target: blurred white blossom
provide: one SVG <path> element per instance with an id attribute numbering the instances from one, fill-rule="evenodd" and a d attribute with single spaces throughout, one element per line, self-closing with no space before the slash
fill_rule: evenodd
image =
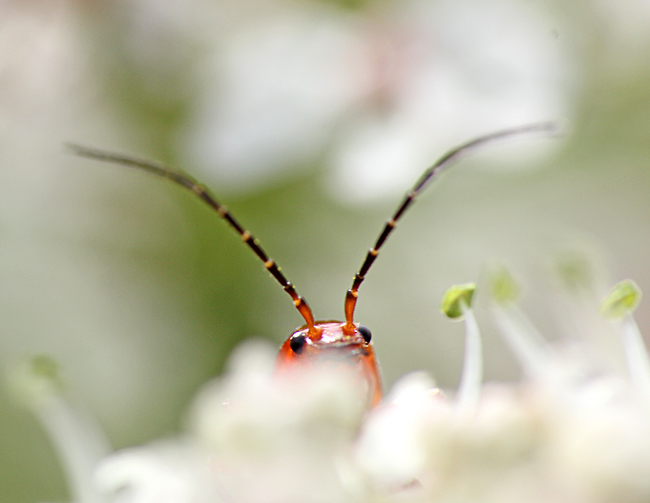
<path id="1" fill-rule="evenodd" d="M 562 23 L 536 4 L 504 0 L 449 2 L 404 0 L 364 9 L 347 10 L 313 2 L 296 3 L 280 1 L 265 3 L 268 15 L 241 22 L 220 39 L 219 50 L 211 53 L 213 70 L 204 74 L 195 114 L 185 138 L 203 169 L 218 169 L 222 178 L 234 184 L 259 184 L 274 171 L 283 170 L 325 157 L 332 169 L 331 184 L 342 199 L 357 201 L 403 189 L 430 160 L 450 145 L 488 131 L 524 123 L 571 115 L 568 103 L 577 86 L 569 51 L 555 35 Z"/>
<path id="2" fill-rule="evenodd" d="M 14 365 L 6 374 L 6 381 L 14 396 L 31 410 L 48 435 L 55 449 L 68 482 L 68 487 L 73 503 L 104 503 L 108 500 L 94 482 L 93 474 L 98 462 L 110 452 L 110 445 L 101 428 L 87 411 L 72 400 L 61 377 L 57 363 L 52 358 L 42 355 Z"/>
<path id="3" fill-rule="evenodd" d="M 97 487 L 114 503 L 128 502 L 151 503 L 212 503 L 220 501 L 216 492 L 217 486 L 213 483 L 205 450 L 188 438 L 157 442 L 144 448 L 125 449 L 107 458 L 99 465 L 94 478 Z"/>
<path id="4" fill-rule="evenodd" d="M 416 372 L 401 378 L 379 407 L 365 411 L 364 390 L 352 373 L 304 369 L 285 379 L 274 374 L 275 352 L 263 343 L 247 343 L 232 355 L 229 372 L 200 391 L 188 415 L 188 432 L 182 437 L 116 452 L 100 462 L 93 479 L 104 495 L 119 503 L 286 502 L 514 502 L 618 503 L 647 501 L 650 495 L 650 397 L 637 388 L 638 375 L 650 376 L 647 354 L 631 314 L 641 295 L 634 283 L 623 282 L 605 299 L 602 309 L 624 317 L 620 338 L 628 357 L 630 376 L 605 371 L 592 361 L 573 362 L 542 340 L 502 288 L 493 306 L 494 315 L 500 318 L 505 337 L 526 372 L 521 383 L 481 383 L 480 336 L 471 306 L 471 294 L 460 303 L 467 326 L 467 342 L 471 357 L 466 358 L 461 388 L 474 388 L 478 398 L 468 406 L 467 391 L 445 396 L 426 373 Z M 39 388 L 38 396 L 53 394 L 53 387 Z"/>

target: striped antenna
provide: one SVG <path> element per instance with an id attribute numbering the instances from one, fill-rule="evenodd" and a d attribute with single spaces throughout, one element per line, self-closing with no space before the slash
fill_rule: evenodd
<path id="1" fill-rule="evenodd" d="M 346 321 L 345 328 L 346 332 L 353 332 L 355 328 L 353 321 L 354 312 L 358 295 L 358 290 L 368 271 L 378 255 L 380 249 L 395 227 L 397 222 L 415 200 L 418 194 L 444 169 L 452 165 L 464 157 L 493 143 L 523 135 L 533 134 L 547 136 L 558 133 L 558 125 L 554 122 L 546 122 L 522 126 L 493 133 L 480 137 L 456 147 L 445 154 L 422 174 L 412 189 L 408 192 L 390 220 L 388 220 L 374 245 L 369 251 L 359 271 L 354 277 L 351 289 L 347 291 L 344 308 Z"/>
<path id="2" fill-rule="evenodd" d="M 268 257 L 256 238 L 248 231 L 243 228 L 227 209 L 224 205 L 220 204 L 206 187 L 187 175 L 156 162 L 90 148 L 73 144 L 67 145 L 76 155 L 92 159 L 140 169 L 172 181 L 188 190 L 205 202 L 213 209 L 240 235 L 243 240 L 263 262 L 265 267 L 291 297 L 295 306 L 305 320 L 311 336 L 316 336 L 318 332 L 314 325 L 314 318 L 311 310 L 304 298 L 299 295 L 292 283 L 288 281 L 275 262 Z"/>

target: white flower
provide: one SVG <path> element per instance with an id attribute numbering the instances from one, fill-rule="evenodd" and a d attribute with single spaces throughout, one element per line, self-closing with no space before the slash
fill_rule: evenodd
<path id="1" fill-rule="evenodd" d="M 513 304 L 516 288 L 499 288 L 493 309 L 508 343 L 526 371 L 522 382 L 481 384 L 481 336 L 470 304 L 475 284 L 452 288 L 442 306 L 450 317 L 464 317 L 467 327 L 467 354 L 459 391 L 448 399 L 425 373 L 414 373 L 401 378 L 380 406 L 365 411 L 368 390 L 362 381 L 344 368 L 303 368 L 288 376 L 275 373 L 275 352 L 263 343 L 248 343 L 234 352 L 227 374 L 204 387 L 190 410 L 187 435 L 142 447 L 126 449 L 103 458 L 91 478 L 88 469 L 97 462 L 72 465 L 69 474 L 85 492 L 80 492 L 78 502 L 110 500 L 117 503 L 290 502 L 369 502 L 596 503 L 645 502 L 650 498 L 650 410 L 644 382 L 650 372 L 647 354 L 631 314 L 641 295 L 633 281 L 621 282 L 603 302 L 603 312 L 622 317 L 621 336 L 630 369 L 630 377 L 563 359 L 561 350 L 545 342 Z M 23 379 L 38 413 L 64 453 L 85 450 L 71 427 L 79 423 L 72 414 L 58 414 L 59 427 L 51 429 L 53 408 L 42 407 L 58 394 L 50 366 L 41 364 L 37 378 Z"/>
<path id="2" fill-rule="evenodd" d="M 93 482 L 93 473 L 99 461 L 110 453 L 110 445 L 102 430 L 89 413 L 74 402 L 66 392 L 56 362 L 49 357 L 42 355 L 16 365 L 7 373 L 7 380 L 10 388 L 18 399 L 30 408 L 50 438 L 66 476 L 72 501 L 76 503 L 105 503 L 107 499 Z"/>
<path id="3" fill-rule="evenodd" d="M 98 466 L 94 479 L 97 485 L 105 494 L 113 496 L 112 503 L 215 503 L 221 500 L 207 462 L 208 454 L 190 439 L 174 439 L 155 443 L 141 448 L 125 449 L 107 458 Z"/>
<path id="4" fill-rule="evenodd" d="M 348 484 L 355 484 L 354 479 L 344 482 L 340 474 L 350 466 L 350 451 L 364 413 L 365 388 L 355 375 L 343 368 L 333 376 L 322 369 L 308 369 L 287 379 L 274 376 L 275 353 L 264 345 L 248 344 L 237 351 L 233 356 L 229 375 L 207 386 L 198 396 L 191 415 L 191 423 L 198 436 L 212 453 L 210 464 L 216 483 L 235 501 L 257 502 L 306 501 L 344 501 Z"/>
<path id="5" fill-rule="evenodd" d="M 424 166 L 447 146 L 489 130 L 571 115 L 567 105 L 575 83 L 563 43 L 549 36 L 549 27 L 560 23 L 532 5 L 506 0 L 447 2 L 408 0 L 351 11 L 313 3 L 289 4 L 278 0 L 264 5 L 276 7 L 263 16 L 254 16 L 249 22 L 241 21 L 220 40 L 220 51 L 212 51 L 212 71 L 206 72 L 186 136 L 197 164 L 205 170 L 217 170 L 222 181 L 248 186 L 263 183 L 271 173 L 306 165 L 322 157 L 332 170 L 330 183 L 336 196 L 351 203 L 401 191 Z"/>

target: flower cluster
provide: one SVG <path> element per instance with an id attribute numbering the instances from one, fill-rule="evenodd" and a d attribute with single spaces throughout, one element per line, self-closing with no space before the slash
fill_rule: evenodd
<path id="1" fill-rule="evenodd" d="M 366 411 L 365 389 L 352 370 L 305 369 L 287 379 L 275 376 L 274 351 L 261 342 L 249 343 L 234 352 L 228 373 L 199 392 L 189 414 L 187 435 L 101 457 L 82 454 L 97 444 L 97 432 L 88 428 L 66 428 L 76 415 L 63 413 L 65 400 L 54 367 L 42 358 L 13 376 L 60 447 L 63 459 L 78 461 L 69 464 L 72 486 L 81 484 L 83 490 L 72 490 L 80 502 L 96 501 L 193 503 L 212 502 L 499 502 L 642 502 L 650 497 L 650 363 L 632 314 L 641 297 L 637 285 L 629 280 L 618 284 L 601 304 L 601 313 L 620 329 L 622 346 L 627 360 L 628 376 L 601 369 L 587 358 L 569 359 L 539 336 L 515 304 L 516 286 L 504 273 L 493 282 L 493 314 L 506 340 L 521 364 L 525 378 L 516 384 L 482 384 L 481 336 L 471 307 L 475 284 L 455 286 L 447 292 L 442 307 L 444 314 L 466 322 L 466 354 L 460 386 L 455 394 L 444 395 L 425 372 L 415 372 L 400 379 L 380 406 Z"/>

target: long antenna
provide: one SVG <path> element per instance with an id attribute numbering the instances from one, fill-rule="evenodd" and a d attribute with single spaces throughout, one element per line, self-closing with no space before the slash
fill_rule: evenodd
<path id="1" fill-rule="evenodd" d="M 92 159 L 135 168 L 143 170 L 169 180 L 187 189 L 206 203 L 213 209 L 240 235 L 243 240 L 263 262 L 265 267 L 291 297 L 295 306 L 305 320 L 309 330 L 310 335 L 315 336 L 318 332 L 314 325 L 314 318 L 312 312 L 305 299 L 298 294 L 293 284 L 287 279 L 273 260 L 269 258 L 256 238 L 248 231 L 243 228 L 227 209 L 224 205 L 220 204 L 207 188 L 188 175 L 172 169 L 160 163 L 73 144 L 67 145 L 76 155 Z"/>
<path id="2" fill-rule="evenodd" d="M 422 174 L 412 189 L 408 192 L 390 220 L 388 220 L 373 247 L 369 250 L 361 267 L 354 277 L 351 289 L 347 291 L 344 308 L 346 321 L 345 330 L 351 333 L 355 328 L 353 322 L 353 316 L 358 294 L 358 290 L 368 271 L 378 255 L 380 249 L 395 227 L 397 222 L 403 215 L 418 195 L 444 168 L 448 167 L 466 156 L 488 145 L 501 140 L 510 139 L 517 136 L 529 134 L 539 134 L 550 135 L 558 132 L 558 125 L 554 122 L 545 122 L 526 125 L 493 133 L 480 137 L 456 147 L 446 153 Z"/>

